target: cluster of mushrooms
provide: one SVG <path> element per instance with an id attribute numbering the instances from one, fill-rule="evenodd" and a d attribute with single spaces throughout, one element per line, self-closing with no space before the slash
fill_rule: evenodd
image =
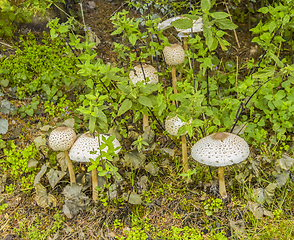
<path id="1" fill-rule="evenodd" d="M 64 126 L 60 126 L 53 130 L 50 134 L 48 140 L 49 145 L 53 151 L 64 151 L 65 156 L 67 163 L 70 179 L 71 184 L 76 183 L 75 175 L 72 162 L 71 160 L 78 162 L 90 162 L 90 158 L 94 160 L 101 154 L 98 150 L 101 143 L 103 143 L 102 137 L 103 135 L 106 139 L 110 136 L 107 135 L 94 133 L 95 134 L 90 134 L 90 131 L 83 134 L 77 139 L 76 134 L 72 128 Z M 92 179 L 93 199 L 94 201 L 98 200 L 98 193 L 96 189 L 98 186 L 97 170 L 93 168 L 92 173 Z M 114 139 L 113 144 L 115 149 L 120 146 L 119 140 Z M 101 150 L 107 152 L 108 148 L 107 147 Z M 120 150 L 120 149 L 115 151 L 116 155 Z"/>
<path id="2" fill-rule="evenodd" d="M 219 167 L 219 190 L 220 194 L 223 198 L 227 198 L 224 176 L 224 167 L 230 165 L 242 162 L 248 157 L 250 152 L 249 147 L 245 140 L 235 134 L 223 132 L 218 132 L 201 139 L 191 148 L 191 154 L 193 159 L 202 164 Z M 94 153 L 89 152 L 99 149 L 99 143 L 102 142 L 102 134 L 95 134 L 95 137 L 88 132 L 82 135 L 77 140 L 75 132 L 71 128 L 62 126 L 57 128 L 52 131 L 49 137 L 49 146 L 55 151 L 64 151 L 68 166 L 71 183 L 75 183 L 75 176 L 71 160 L 79 162 L 90 162 L 90 159 L 96 159 L 100 152 Z M 167 64 L 172 67 L 172 82 L 173 92 L 177 94 L 177 83 L 176 66 L 182 64 L 185 58 L 185 51 L 181 45 L 177 44 L 171 44 L 163 49 L 164 58 Z M 145 84 L 151 83 L 156 85 L 159 81 L 157 71 L 153 66 L 140 64 L 134 67 L 133 71 L 130 72 L 129 76 L 134 85 L 141 81 Z M 183 122 L 176 116 L 165 119 L 165 129 L 170 135 L 177 136 L 180 128 L 187 123 Z M 189 168 L 188 161 L 186 139 L 186 133 L 181 135 L 182 145 L 183 172 L 186 173 Z M 180 31 L 184 38 L 184 43 L 190 31 L 197 32 L 202 30 L 202 20 L 200 17 L 194 24 L 192 30 Z M 96 169 L 92 169 L 93 200 L 98 200 L 98 193 L 94 189 L 98 186 Z M 171 25 L 171 22 L 182 17 L 177 17 L 168 20 L 162 23 L 158 28 L 165 29 Z M 148 119 L 148 115 L 143 115 L 143 131 L 149 124 Z M 113 143 L 115 148 L 121 145 L 115 138 Z M 175 101 L 172 104 L 177 105 Z M 103 135 L 107 138 L 109 136 Z"/>

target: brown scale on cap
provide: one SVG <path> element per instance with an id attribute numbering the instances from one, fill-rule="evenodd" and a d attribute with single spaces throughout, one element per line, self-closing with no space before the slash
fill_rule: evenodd
<path id="1" fill-rule="evenodd" d="M 222 140 L 226 139 L 229 135 L 226 133 L 222 132 L 218 132 L 212 135 L 211 136 L 212 139 L 217 140 Z"/>

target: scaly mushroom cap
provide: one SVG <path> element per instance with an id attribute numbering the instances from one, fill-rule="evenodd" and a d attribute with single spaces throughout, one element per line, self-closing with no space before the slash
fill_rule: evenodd
<path id="1" fill-rule="evenodd" d="M 158 75 L 156 75 L 157 71 L 153 66 L 149 65 L 143 65 L 138 65 L 134 67 L 134 71 L 131 71 L 129 75 L 129 76 L 135 86 L 137 82 L 141 81 L 145 81 L 144 76 L 145 73 L 145 75 L 146 78 L 149 77 L 149 83 L 157 84 L 158 82 Z M 143 66 L 144 73 L 144 75 L 143 73 L 142 68 Z"/>
<path id="2" fill-rule="evenodd" d="M 165 46 L 163 50 L 163 52 L 165 59 L 166 63 L 171 66 L 178 65 L 184 62 L 185 57 L 185 53 L 183 48 L 181 45 L 177 44 L 171 44 L 171 46 Z"/>
<path id="3" fill-rule="evenodd" d="M 99 148 L 98 135 L 95 134 L 95 138 L 89 133 L 91 132 L 86 132 L 78 138 L 72 147 L 69 152 L 69 156 L 71 160 L 78 162 L 90 162 L 90 158 L 94 160 L 100 155 Z M 114 139 L 113 143 L 115 148 L 120 146 L 120 144 L 117 139 Z M 109 136 L 107 135 L 101 134 L 99 135 L 100 143 L 103 143 L 102 138 L 102 136 L 106 137 L 106 140 Z M 108 148 L 109 147 L 105 147 L 102 151 L 107 152 Z M 97 151 L 94 155 L 89 152 L 93 151 Z M 115 151 L 116 155 L 120 150 L 120 149 Z"/>
<path id="4" fill-rule="evenodd" d="M 186 122 L 182 122 L 176 115 L 175 117 L 169 118 L 168 117 L 166 121 L 165 122 L 165 128 L 168 133 L 174 136 L 177 136 L 178 135 L 178 131 L 180 128 L 181 127 L 186 124 Z M 184 135 L 188 132 L 185 133 L 181 135 Z"/>
<path id="5" fill-rule="evenodd" d="M 221 132 L 216 133 L 208 136 L 200 140 L 192 147 L 191 152 L 193 159 L 197 161 L 206 165 L 220 167 L 234 164 L 239 163 L 245 160 L 249 156 L 250 150 L 248 145 L 246 141 L 240 137 L 236 135 L 231 133 Z"/>
<path id="6" fill-rule="evenodd" d="M 64 151 L 69 150 L 74 143 L 76 139 L 76 134 L 72 128 L 64 126 L 60 126 L 55 129 L 50 133 L 48 141 L 49 146 L 55 151 Z"/>

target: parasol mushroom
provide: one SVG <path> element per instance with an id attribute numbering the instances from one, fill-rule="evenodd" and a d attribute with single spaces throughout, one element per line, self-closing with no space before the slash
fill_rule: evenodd
<path id="1" fill-rule="evenodd" d="M 192 147 L 191 152 L 193 159 L 205 165 L 219 167 L 218 173 L 219 175 L 219 191 L 222 198 L 226 198 L 227 196 L 225 185 L 224 172 L 224 166 L 226 166 L 239 163 L 245 160 L 249 156 L 250 150 L 248 145 L 246 141 L 242 138 L 236 135 L 231 133 L 221 132 L 217 132 L 201 139 Z"/>
<path id="2" fill-rule="evenodd" d="M 64 126 L 60 126 L 53 130 L 50 134 L 48 139 L 48 143 L 51 149 L 55 151 L 64 151 L 70 176 L 70 180 L 71 184 L 76 182 L 73 167 L 73 165 L 68 155 L 68 151 L 72 146 L 74 143 L 76 139 L 76 134 L 72 128 Z"/>
<path id="3" fill-rule="evenodd" d="M 171 66 L 172 66 L 172 85 L 174 93 L 175 94 L 177 94 L 176 81 L 177 83 L 176 70 L 176 65 L 178 65 L 184 62 L 185 57 L 185 53 L 183 48 L 181 45 L 177 44 L 171 44 L 171 46 L 165 46 L 163 50 L 164 57 L 167 64 Z M 175 102 L 172 103 L 175 105 Z"/>
<path id="4" fill-rule="evenodd" d="M 130 78 L 135 86 L 136 86 L 136 83 L 140 81 L 144 82 L 145 85 L 146 83 L 147 77 L 149 80 L 147 83 L 157 84 L 159 80 L 158 79 L 157 71 L 153 66 L 149 65 L 142 65 L 138 65 L 134 67 L 134 71 L 131 71 L 129 75 Z M 145 128 L 149 126 L 148 120 L 148 116 L 144 114 L 143 117 L 143 130 L 145 130 Z M 143 72 L 144 70 L 144 74 Z"/>
<path id="5" fill-rule="evenodd" d="M 180 128 L 181 127 L 187 123 L 181 121 L 176 115 L 175 117 L 169 118 L 165 121 L 165 128 L 167 132 L 173 136 L 177 136 L 178 135 L 178 131 Z M 187 148 L 185 133 L 181 135 L 182 145 L 182 152 L 183 168 L 183 172 L 186 173 L 189 167 L 188 165 Z"/>
<path id="6" fill-rule="evenodd" d="M 98 150 L 100 145 L 99 146 L 99 142 L 102 143 L 102 136 L 106 137 L 106 138 L 110 137 L 108 135 L 100 134 L 95 133 L 95 138 L 90 132 L 86 132 L 78 138 L 70 150 L 69 155 L 69 156 L 73 161 L 82 162 L 90 162 L 90 158 L 91 159 L 95 160 L 100 154 Z M 98 193 L 96 189 L 94 189 L 98 186 L 97 171 L 98 170 L 94 169 L 92 171 L 92 181 L 93 195 L 93 199 L 94 201 L 98 200 Z M 114 148 L 116 148 L 120 146 L 120 144 L 117 139 L 114 139 L 113 144 L 114 144 Z M 109 147 L 105 147 L 102 151 L 103 151 L 107 152 L 108 148 Z M 94 153 L 89 153 L 94 150 L 98 152 Z M 116 150 L 115 152 L 116 154 L 121 150 Z"/>

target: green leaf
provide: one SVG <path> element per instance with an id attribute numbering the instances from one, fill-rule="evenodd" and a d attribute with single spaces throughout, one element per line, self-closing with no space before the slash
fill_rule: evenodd
<path id="1" fill-rule="evenodd" d="M 215 25 L 221 29 L 225 29 L 232 30 L 237 28 L 238 26 L 235 24 L 229 19 L 217 19 L 219 20 L 215 21 Z"/>
<path id="2" fill-rule="evenodd" d="M 283 62 L 279 60 L 279 58 L 277 56 L 270 52 L 268 52 L 269 56 L 275 61 L 277 65 L 281 68 L 284 66 Z"/>
<path id="3" fill-rule="evenodd" d="M 95 129 L 96 119 L 96 117 L 92 116 L 90 116 L 89 121 L 89 129 L 91 133 L 93 133 Z"/>
<path id="4" fill-rule="evenodd" d="M 119 116 L 123 114 L 130 109 L 131 109 L 132 105 L 132 101 L 128 99 L 125 99 L 118 111 L 118 116 Z"/>
<path id="5" fill-rule="evenodd" d="M 264 14 L 268 13 L 269 10 L 268 7 L 263 7 L 259 9 L 258 12 L 262 12 Z"/>
<path id="6" fill-rule="evenodd" d="M 34 112 L 34 110 L 32 109 L 28 109 L 24 112 L 28 115 L 31 116 L 33 116 Z"/>
<path id="7" fill-rule="evenodd" d="M 140 103 L 145 106 L 150 107 L 150 108 L 153 107 L 151 99 L 147 98 L 149 97 L 144 96 L 140 96 L 138 100 L 139 102 Z"/>
<path id="8" fill-rule="evenodd" d="M 132 45 L 135 46 L 136 42 L 138 38 L 136 34 L 132 34 L 129 36 L 129 40 Z"/>
<path id="9" fill-rule="evenodd" d="M 211 16 L 216 19 L 223 19 L 230 16 L 228 13 L 224 12 L 213 12 L 215 13 L 210 13 L 210 17 Z"/>
<path id="10" fill-rule="evenodd" d="M 253 78 L 266 78 L 272 76 L 274 73 L 274 67 L 267 67 L 261 70 L 256 73 L 253 74 Z"/>
<path id="11" fill-rule="evenodd" d="M 131 87 L 128 85 L 118 85 L 117 87 L 123 92 L 126 94 L 130 94 L 131 92 Z"/>
<path id="12" fill-rule="evenodd" d="M 170 24 L 176 28 L 181 29 L 185 29 L 192 28 L 193 26 L 193 21 L 189 19 L 179 19 L 177 20 L 172 22 L 172 23 Z"/>
<path id="13" fill-rule="evenodd" d="M 205 11 L 209 11 L 211 7 L 211 3 L 210 0 L 201 0 L 201 10 L 203 11 L 207 10 Z"/>
<path id="14" fill-rule="evenodd" d="M 213 42 L 213 38 L 211 29 L 206 27 L 205 25 L 203 28 L 203 33 L 205 37 L 206 41 L 206 43 L 209 49 L 212 47 Z"/>
<path id="15" fill-rule="evenodd" d="M 114 74 L 117 74 L 113 71 L 108 71 L 106 74 L 107 77 L 111 80 L 122 82 L 124 81 L 128 81 L 128 80 L 127 78 L 116 75 Z"/>

